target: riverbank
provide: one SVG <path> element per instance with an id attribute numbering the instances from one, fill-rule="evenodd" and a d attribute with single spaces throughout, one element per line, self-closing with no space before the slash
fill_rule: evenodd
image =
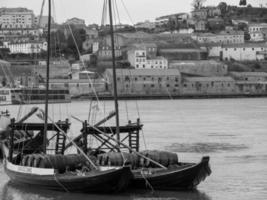
<path id="1" fill-rule="evenodd" d="M 118 96 L 118 99 L 123 100 L 158 100 L 163 99 L 161 100 L 172 99 L 203 99 L 222 98 L 220 99 L 229 98 L 252 98 L 267 97 L 267 94 L 230 94 L 228 95 L 217 94 L 213 95 L 168 95 L 170 96 L 162 95 L 146 95 L 148 96 L 140 95 L 130 95 Z M 97 99 L 95 95 L 83 95 L 79 96 L 76 96 L 71 98 L 71 99 L 76 101 L 83 100 L 87 100 L 92 99 L 97 100 L 95 99 L 104 100 L 112 100 L 115 98 L 111 95 L 99 95 L 98 94 Z"/>

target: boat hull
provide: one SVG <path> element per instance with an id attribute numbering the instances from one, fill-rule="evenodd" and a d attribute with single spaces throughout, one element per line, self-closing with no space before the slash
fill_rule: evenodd
<path id="1" fill-rule="evenodd" d="M 10 179 L 13 184 L 17 184 L 25 186 L 32 186 L 44 189 L 61 191 L 72 192 L 97 193 L 110 193 L 119 192 L 125 190 L 128 186 L 132 178 L 132 175 L 129 167 L 122 167 L 117 169 L 113 169 L 105 171 L 100 171 L 90 172 L 85 175 L 78 176 L 71 173 L 65 174 L 41 175 L 26 173 L 19 172 L 8 169 L 5 164 L 5 170 Z"/>
<path id="2" fill-rule="evenodd" d="M 185 164 L 184 167 L 180 167 L 176 169 L 161 170 L 154 173 L 149 173 L 149 171 L 133 171 L 133 177 L 134 175 L 133 181 L 131 186 L 135 188 L 149 189 L 166 190 L 174 191 L 177 190 L 190 190 L 196 188 L 196 186 L 208 176 L 211 172 L 209 165 L 209 157 L 203 157 L 201 162 L 196 164 Z"/>

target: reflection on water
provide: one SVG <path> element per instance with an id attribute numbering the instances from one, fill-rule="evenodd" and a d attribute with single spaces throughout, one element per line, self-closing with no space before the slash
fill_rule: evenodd
<path id="1" fill-rule="evenodd" d="M 28 187 L 23 187 L 9 182 L 4 185 L 1 200 L 76 200 L 118 200 L 124 200 L 126 199 L 133 200 L 184 200 L 188 199 L 193 200 L 211 200 L 211 198 L 206 194 L 196 190 L 187 192 L 169 192 L 163 191 L 161 192 L 157 191 L 153 193 L 151 192 L 140 190 L 130 191 L 120 194 L 105 195 L 93 194 L 66 193 L 62 192 L 53 191 L 49 191 Z"/>
<path id="2" fill-rule="evenodd" d="M 197 143 L 191 144 L 181 143 L 183 144 L 178 143 L 174 143 L 169 146 L 165 146 L 166 150 L 174 152 L 183 152 L 202 153 L 210 153 L 220 151 L 236 151 L 245 149 L 249 148 L 246 145 L 242 144 L 238 144 L 220 143 Z"/>

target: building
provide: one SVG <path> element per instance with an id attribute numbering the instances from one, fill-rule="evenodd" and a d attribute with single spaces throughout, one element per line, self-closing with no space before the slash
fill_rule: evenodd
<path id="1" fill-rule="evenodd" d="M 196 48 L 171 48 L 166 47 L 158 49 L 158 53 L 159 55 L 164 57 L 165 58 L 169 61 L 176 60 L 203 60 L 207 59 L 208 54 L 207 50 L 200 49 Z"/>
<path id="2" fill-rule="evenodd" d="M 228 66 L 221 62 L 220 62 L 213 60 L 195 60 L 197 61 L 189 60 L 191 61 L 186 60 L 184 61 L 171 61 L 169 64 L 169 68 L 171 69 L 175 69 L 179 70 L 181 74 L 193 76 L 224 76 L 228 74 Z"/>
<path id="3" fill-rule="evenodd" d="M 127 58 L 130 64 L 137 69 L 167 69 L 168 67 L 168 60 L 165 58 L 161 56 L 157 56 L 157 45 L 153 43 L 142 43 L 140 44 L 134 44 L 130 46 L 127 52 Z"/>
<path id="4" fill-rule="evenodd" d="M 157 69 L 146 69 L 142 70 L 132 69 L 116 69 L 117 81 L 117 90 L 119 96 L 149 96 L 164 96 L 179 95 L 180 93 L 181 80 L 181 76 L 178 70 L 172 69 L 163 70 Z M 113 76 L 112 69 L 107 69 L 105 72 L 106 82 L 108 83 L 107 90 L 113 95 Z"/>
<path id="5" fill-rule="evenodd" d="M 67 60 L 51 60 L 50 63 L 50 78 L 55 78 L 53 79 L 62 78 L 67 78 L 71 72 L 71 66 Z M 33 67 L 33 74 L 34 74 L 40 77 L 40 79 L 45 79 L 46 75 L 46 71 L 47 67 L 46 61 L 39 61 L 39 64 L 34 66 Z"/>
<path id="6" fill-rule="evenodd" d="M 235 80 L 240 81 L 259 82 L 267 82 L 267 73 L 265 72 L 231 72 L 230 74 Z"/>
<path id="7" fill-rule="evenodd" d="M 146 69 L 147 65 L 146 67 L 147 61 L 147 52 L 145 48 L 144 47 L 142 48 L 134 48 L 127 51 L 127 56 L 128 60 L 131 65 L 132 66 L 137 69 Z"/>
<path id="8" fill-rule="evenodd" d="M 189 14 L 187 13 L 177 13 L 175 14 L 167 15 L 156 18 L 156 23 L 155 21 L 156 27 L 158 27 L 165 26 L 169 24 L 170 23 L 172 23 L 175 27 L 179 27 L 176 25 L 181 25 L 183 23 L 187 24 L 187 22 L 189 18 Z"/>
<path id="9" fill-rule="evenodd" d="M 74 18 L 69 19 L 63 24 L 68 25 L 72 25 L 79 26 L 83 27 L 87 25 L 85 25 L 85 20 L 74 17 Z"/>
<path id="10" fill-rule="evenodd" d="M 35 19 L 35 25 L 39 28 L 47 28 L 48 26 L 48 16 L 36 16 Z M 54 24 L 55 22 L 53 17 L 51 15 L 51 24 Z"/>
<path id="11" fill-rule="evenodd" d="M 69 92 L 72 98 L 84 96 L 95 96 L 96 93 L 102 93 L 106 91 L 105 84 L 105 82 L 101 80 L 97 79 L 92 80 L 86 79 L 50 79 L 49 86 L 50 84 L 50 88 L 56 89 L 60 88 L 60 89 L 64 88 L 69 90 Z"/>
<path id="12" fill-rule="evenodd" d="M 1 48 L 7 48 L 10 50 L 10 54 L 29 54 L 40 53 L 43 51 L 47 51 L 47 42 L 41 41 L 29 41 L 25 42 L 4 42 L 2 47 L 0 47 Z"/>
<path id="13" fill-rule="evenodd" d="M 8 29 L 18 29 L 29 28 L 33 28 L 34 24 L 35 24 L 35 20 L 33 11 L 26 8 L 0 8 L 0 22 L 1 28 Z"/>
<path id="14" fill-rule="evenodd" d="M 252 41 L 264 41 L 266 38 L 267 23 L 253 23 L 248 25 L 249 33 L 251 38 L 249 39 Z"/>
<path id="15" fill-rule="evenodd" d="M 196 20 L 194 24 L 195 28 L 195 31 L 203 32 L 207 30 L 206 29 L 207 24 L 206 20 L 197 20 L 197 22 Z"/>
<path id="16" fill-rule="evenodd" d="M 200 19 L 205 20 L 208 18 L 208 10 L 203 8 L 202 9 L 198 9 L 191 12 L 192 17 L 195 19 L 200 20 Z"/>
<path id="17" fill-rule="evenodd" d="M 83 50 L 88 51 L 93 51 L 93 44 L 97 41 L 98 37 L 98 30 L 89 28 L 85 28 L 86 34 L 86 40 L 83 42 L 82 47 L 83 45 Z"/>
<path id="18" fill-rule="evenodd" d="M 248 60 L 267 60 L 267 44 L 261 43 L 248 43 L 244 44 L 228 45 L 223 45 L 221 48 L 220 55 L 217 56 L 223 60 L 230 60 L 232 59 L 241 61 Z"/>
<path id="19" fill-rule="evenodd" d="M 143 22 L 140 22 L 134 25 L 135 28 L 138 29 L 144 29 L 151 30 L 155 29 L 156 25 L 155 22 L 151 22 L 148 20 L 147 20 Z"/>
<path id="20" fill-rule="evenodd" d="M 195 96 L 200 95 L 198 96 L 217 95 L 223 95 L 221 96 L 235 94 L 236 92 L 235 80 L 230 77 L 224 77 L 187 77 L 183 78 L 182 87 L 182 94 L 185 95 L 191 95 Z"/>
<path id="21" fill-rule="evenodd" d="M 209 33 L 201 33 L 192 35 L 192 38 L 200 43 L 205 44 L 209 43 L 222 44 L 240 44 L 244 43 L 244 32 L 242 31 L 229 31 L 227 32 L 223 31 L 217 34 Z"/>
<path id="22" fill-rule="evenodd" d="M 168 69 L 168 60 L 165 58 L 161 56 L 157 56 L 159 57 L 156 57 L 152 59 L 147 59 L 146 68 L 149 69 Z"/>
<path id="23" fill-rule="evenodd" d="M 97 54 L 98 60 L 112 60 L 112 50 L 111 46 L 103 44 L 102 43 L 99 47 Z M 120 59 L 122 56 L 122 50 L 120 46 L 115 46 L 115 58 Z"/>

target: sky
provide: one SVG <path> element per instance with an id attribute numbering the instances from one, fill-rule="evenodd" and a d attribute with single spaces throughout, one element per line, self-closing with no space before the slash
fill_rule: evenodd
<path id="1" fill-rule="evenodd" d="M 153 21 L 156 18 L 165 15 L 177 13 L 182 12 L 190 12 L 192 9 L 192 0 L 112 0 L 117 2 L 119 14 L 120 23 L 127 23 L 131 24 L 147 20 Z M 55 8 L 52 14 L 57 23 L 61 23 L 73 17 L 77 17 L 85 20 L 86 24 L 90 24 L 95 23 L 100 24 L 101 20 L 103 4 L 104 0 L 51 0 L 54 2 L 52 7 Z M 44 0 L 0 0 L 0 7 L 26 7 L 33 10 L 36 16 L 40 14 L 42 2 Z M 240 0 L 206 0 L 204 5 L 208 6 L 217 5 L 222 1 L 223 1 L 230 5 L 238 5 Z M 267 0 L 247 0 L 247 3 L 253 6 L 258 6 L 261 4 L 265 7 L 267 7 Z M 47 9 L 44 10 L 44 15 L 47 15 Z M 48 0 L 46 0 L 45 8 L 46 7 Z"/>

